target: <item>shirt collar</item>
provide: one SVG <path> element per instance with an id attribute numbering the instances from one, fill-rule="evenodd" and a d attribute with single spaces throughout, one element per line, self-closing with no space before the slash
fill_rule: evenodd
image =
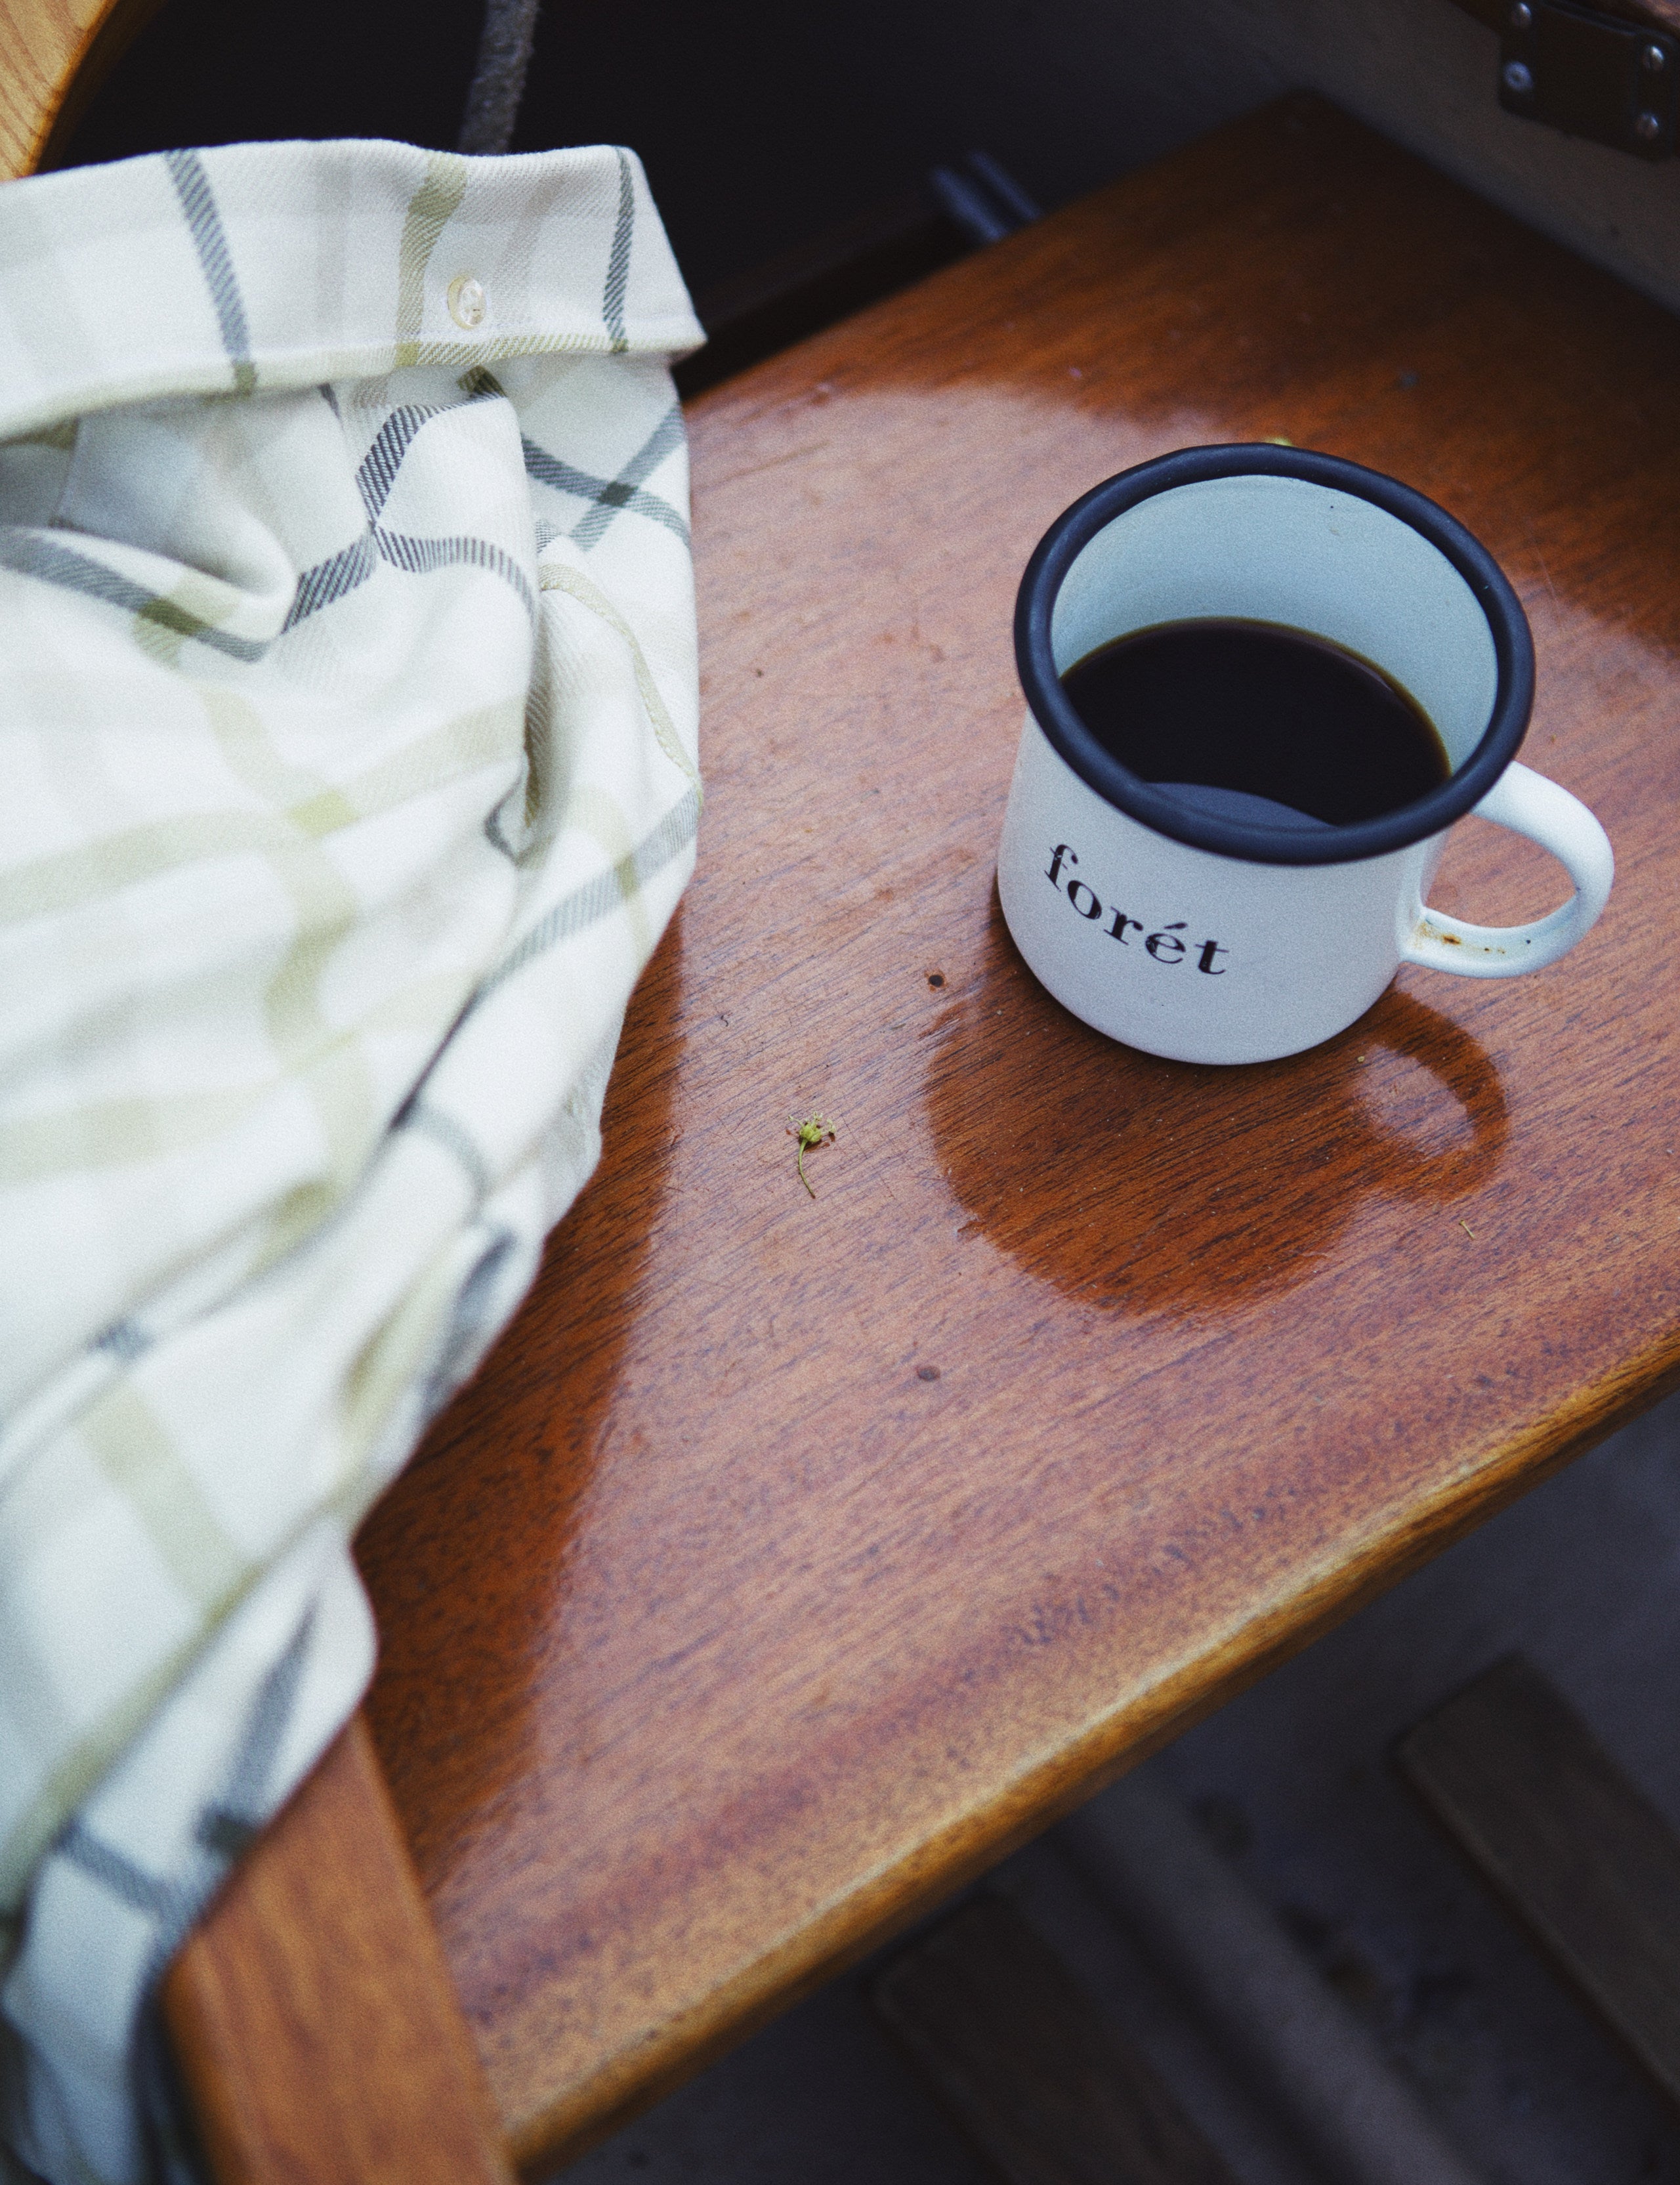
<path id="1" fill-rule="evenodd" d="M 681 355 L 703 340 L 637 156 L 610 146 L 475 159 L 376 139 L 249 144 L 159 154 L 17 182 L 0 187 L 0 439 L 32 432 L 93 410 L 172 396 L 238 395 L 377 375 L 416 363 L 470 369 L 533 353 Z"/>

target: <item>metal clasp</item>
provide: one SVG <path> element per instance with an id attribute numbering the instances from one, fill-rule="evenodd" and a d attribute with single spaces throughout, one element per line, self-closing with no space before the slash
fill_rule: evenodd
<path id="1" fill-rule="evenodd" d="M 1677 91 L 1680 87 L 1680 46 L 1669 36 L 1565 0 L 1513 0 L 1501 36 L 1499 101 L 1506 111 L 1651 160 L 1665 159 L 1676 149 Z"/>

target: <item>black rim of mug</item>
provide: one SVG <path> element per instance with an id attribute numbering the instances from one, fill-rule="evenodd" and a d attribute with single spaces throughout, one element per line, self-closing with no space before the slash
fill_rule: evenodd
<path id="1" fill-rule="evenodd" d="M 1300 866 L 1351 863 L 1393 852 L 1442 832 L 1487 795 L 1523 742 L 1533 702 L 1534 667 L 1532 635 L 1522 606 L 1493 557 L 1461 524 L 1421 494 L 1391 478 L 1332 455 L 1267 443 L 1217 445 L 1186 449 L 1122 472 L 1092 489 L 1057 518 L 1039 544 L 1023 575 L 1014 620 L 1018 670 L 1031 711 L 1056 752 L 1098 796 L 1157 832 L 1194 847 L 1250 862 Z M 1470 757 L 1438 790 L 1379 818 L 1323 833 L 1236 823 L 1195 811 L 1129 770 L 1103 748 L 1069 700 L 1055 667 L 1051 644 L 1052 616 L 1061 586 L 1078 554 L 1109 523 L 1141 501 L 1176 488 L 1211 479 L 1258 475 L 1292 478 L 1360 497 L 1408 524 L 1438 550 L 1468 585 L 1488 623 L 1497 660 L 1496 692 L 1487 726 Z"/>

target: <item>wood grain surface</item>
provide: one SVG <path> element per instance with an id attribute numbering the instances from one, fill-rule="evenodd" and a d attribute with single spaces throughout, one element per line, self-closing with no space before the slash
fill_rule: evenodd
<path id="1" fill-rule="evenodd" d="M 361 1718 L 356 1717 L 262 1837 L 170 1968 L 161 1996 L 167 2026 L 216 2185 L 505 2185 L 510 2176 L 483 2080 Z"/>
<path id="2" fill-rule="evenodd" d="M 1239 124 L 707 394 L 691 411 L 708 796 L 697 878 L 629 1013 L 598 1176 L 555 1239 L 533 1297 L 363 1535 L 385 1651 L 370 1706 L 377 1739 L 498 2105 L 528 2169 L 581 2145 L 1661 1393 L 1680 1375 L 1680 984 L 1672 965 L 1680 784 L 1680 451 L 1671 428 L 1680 327 L 1652 306 L 1320 105 L 1295 101 Z M 1525 755 L 1599 811 L 1621 861 L 1605 919 L 1566 963 L 1528 980 L 1482 984 L 1413 970 L 1348 1033 L 1296 1059 L 1228 1072 L 1151 1060 L 1083 1029 L 1024 972 L 996 912 L 993 858 L 1021 715 L 1008 634 L 1019 572 L 1050 519 L 1101 477 L 1180 444 L 1276 435 L 1393 471 L 1444 502 L 1502 558 L 1535 624 L 1540 698 Z M 1474 820 L 1452 842 L 1436 900 L 1477 919 L 1532 915 L 1560 891 L 1542 853 Z M 839 1126 L 799 1188 L 786 1120 L 815 1102 Z"/>
<path id="3" fill-rule="evenodd" d="M 64 142 L 98 85 L 128 43 L 161 5 L 163 0 L 0 0 L 0 180 L 20 177 L 52 161 L 53 151 Z"/>
<path id="4" fill-rule="evenodd" d="M 1529 1662 L 1515 1656 L 1493 1667 L 1406 1734 L 1395 1747 L 1400 1769 L 1464 1854 L 1524 1924 L 1672 2102 L 1680 2104 L 1680 1837 L 1611 1759 L 1585 1723 Z"/>

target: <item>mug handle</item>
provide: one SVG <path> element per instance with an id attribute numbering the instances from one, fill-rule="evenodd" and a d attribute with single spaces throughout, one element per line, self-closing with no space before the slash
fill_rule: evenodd
<path id="1" fill-rule="evenodd" d="M 1568 953 L 1597 920 L 1609 897 L 1615 868 L 1611 845 L 1599 821 L 1588 808 L 1564 788 L 1515 761 L 1474 809 L 1475 813 L 1532 840 L 1560 859 L 1574 883 L 1575 892 L 1566 902 L 1541 919 L 1518 925 L 1487 927 L 1460 921 L 1417 900 L 1411 930 L 1401 948 L 1401 961 L 1471 977 L 1510 977 L 1537 970 Z"/>

